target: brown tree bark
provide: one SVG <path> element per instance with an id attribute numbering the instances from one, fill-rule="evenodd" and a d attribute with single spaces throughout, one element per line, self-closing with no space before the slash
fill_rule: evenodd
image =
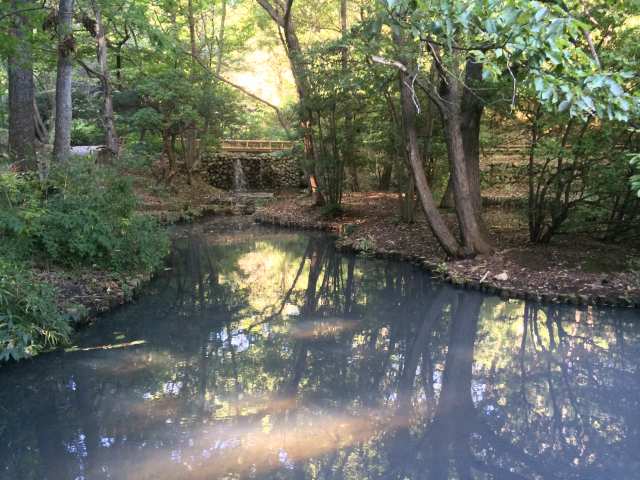
<path id="1" fill-rule="evenodd" d="M 317 156 L 314 146 L 313 129 L 313 112 L 304 105 L 310 89 L 307 70 L 304 60 L 304 55 L 297 34 L 291 11 L 294 0 L 287 0 L 285 5 L 282 0 L 274 0 L 273 4 L 268 0 L 255 0 L 265 10 L 276 24 L 281 33 L 283 42 L 290 64 L 300 104 L 301 104 L 300 125 L 303 132 L 303 137 L 307 174 L 309 178 L 309 186 L 315 205 L 324 205 L 324 198 L 318 186 L 316 171 Z"/>
<path id="2" fill-rule="evenodd" d="M 416 107 L 413 101 L 409 75 L 401 70 L 400 75 L 401 104 L 403 124 L 408 152 L 409 165 L 415 182 L 416 189 L 420 203 L 430 226 L 439 243 L 448 255 L 455 257 L 463 257 L 463 250 L 445 222 L 436 205 L 424 171 L 416 127 Z"/>
<path id="3" fill-rule="evenodd" d="M 35 154 L 35 127 L 33 115 L 34 93 L 32 50 L 29 38 L 29 23 L 25 13 L 17 13 L 13 17 L 10 33 L 14 40 L 15 44 L 8 58 L 9 112 L 9 149 L 11 157 L 15 162 L 16 170 L 35 170 L 37 166 Z M 30 0 L 12 0 L 11 7 L 16 12 L 24 10 L 31 6 Z"/>
<path id="4" fill-rule="evenodd" d="M 360 188 L 354 147 L 355 139 L 355 134 L 353 125 L 354 121 L 354 115 L 348 103 L 344 117 L 344 145 L 342 149 L 344 162 L 346 164 L 349 171 L 351 191 L 358 192 Z M 340 7 L 341 33 L 343 41 L 345 43 L 348 32 L 348 5 L 347 0 L 341 0 Z M 348 72 L 349 52 L 347 46 L 343 46 L 341 54 L 342 71 L 345 76 Z"/>
<path id="5" fill-rule="evenodd" d="M 119 156 L 120 150 L 120 144 L 115 125 L 112 89 L 107 59 L 108 45 L 105 28 L 103 22 L 100 8 L 96 1 L 92 0 L 92 7 L 94 12 L 96 23 L 96 32 L 97 54 L 100 71 L 100 79 L 103 97 L 103 109 L 102 114 L 105 133 L 105 147 L 110 156 L 114 158 Z"/>
<path id="6" fill-rule="evenodd" d="M 472 137 L 476 136 L 476 130 L 466 131 L 464 126 L 477 119 L 477 125 L 479 129 L 479 116 L 469 115 L 467 109 L 463 108 L 465 93 L 469 89 L 468 85 L 464 85 L 457 78 L 444 69 L 440 72 L 443 78 L 441 92 L 445 100 L 439 104 L 443 119 L 456 211 L 459 223 L 465 255 L 485 254 L 493 251 L 482 217 L 481 208 L 479 173 L 479 152 L 477 157 L 473 156 L 474 141 L 480 141 Z M 468 163 L 475 163 L 472 167 L 468 169 Z M 468 157 L 465 143 L 470 153 Z"/>
<path id="7" fill-rule="evenodd" d="M 219 75 L 221 74 L 224 50 L 224 38 L 225 30 L 226 14 L 227 0 L 222 0 L 221 16 L 220 23 L 220 30 L 218 36 L 218 49 L 217 53 L 216 74 Z"/>
<path id="8" fill-rule="evenodd" d="M 66 161 L 70 155 L 72 118 L 72 60 L 71 55 L 75 48 L 72 25 L 73 13 L 73 0 L 60 0 L 57 23 L 58 51 L 56 86 L 56 111 L 54 145 L 53 154 L 56 161 L 61 162 Z"/>

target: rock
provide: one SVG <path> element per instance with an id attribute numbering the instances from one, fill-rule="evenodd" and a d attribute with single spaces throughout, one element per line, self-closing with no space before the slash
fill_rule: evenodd
<path id="1" fill-rule="evenodd" d="M 495 280 L 503 282 L 508 280 L 509 278 L 509 277 L 506 271 L 503 271 L 503 272 L 499 274 L 494 276 L 494 278 Z"/>

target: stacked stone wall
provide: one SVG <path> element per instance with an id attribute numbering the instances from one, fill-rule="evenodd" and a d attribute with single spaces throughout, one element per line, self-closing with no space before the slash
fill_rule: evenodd
<path id="1" fill-rule="evenodd" d="M 299 159 L 291 155 L 206 152 L 201 159 L 201 169 L 211 185 L 226 190 L 234 190 L 234 181 L 236 169 L 236 162 L 240 162 L 244 179 L 244 185 L 247 190 L 264 191 L 297 188 L 304 186 L 304 178 Z"/>

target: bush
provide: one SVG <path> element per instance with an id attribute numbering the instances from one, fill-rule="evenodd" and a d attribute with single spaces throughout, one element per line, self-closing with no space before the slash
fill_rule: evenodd
<path id="1" fill-rule="evenodd" d="M 8 173 L 0 175 L 0 209 L 0 234 L 16 246 L 17 251 L 28 257 L 68 267 L 88 267 L 116 271 L 150 271 L 159 265 L 168 250 L 168 240 L 155 221 L 149 217 L 136 212 L 136 199 L 129 179 L 118 174 L 112 169 L 97 166 L 85 159 L 75 159 L 64 165 L 53 169 L 46 183 L 42 184 L 36 178 Z"/>
<path id="2" fill-rule="evenodd" d="M 72 145 L 100 145 L 104 143 L 104 134 L 102 128 L 95 123 L 80 119 L 75 119 L 72 124 L 71 141 Z"/>
<path id="3" fill-rule="evenodd" d="M 6 258 L 0 257 L 0 361 L 17 360 L 32 356 L 42 350 L 67 341 L 71 330 L 68 318 L 60 313 L 55 302 L 55 292 L 50 286 L 37 282 L 34 276 L 24 270 L 24 266 Z"/>

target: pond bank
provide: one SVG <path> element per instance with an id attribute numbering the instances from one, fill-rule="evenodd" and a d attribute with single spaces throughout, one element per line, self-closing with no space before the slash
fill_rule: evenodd
<path id="1" fill-rule="evenodd" d="M 132 272 L 118 273 L 94 269 L 86 269 L 77 270 L 47 265 L 35 265 L 32 271 L 37 279 L 54 287 L 57 292 L 57 302 L 60 309 L 71 317 L 73 324 L 77 327 L 90 323 L 98 315 L 130 301 L 163 267 L 162 264 L 155 272 Z M 182 224 L 186 224 L 214 216 L 225 216 L 252 213 L 253 209 L 245 202 L 196 178 L 189 186 L 183 176 L 176 176 L 169 185 L 161 185 L 148 174 L 144 175 L 133 172 L 125 173 L 134 179 L 135 192 L 139 200 L 139 211 L 154 217 L 167 228 Z M 179 234 L 174 231 L 169 234 L 173 236 Z"/>
<path id="2" fill-rule="evenodd" d="M 332 232 L 338 235 L 336 243 L 338 248 L 416 263 L 454 285 L 508 297 L 578 305 L 602 305 L 640 308 L 640 273 L 632 268 L 631 260 L 640 258 L 640 249 L 601 243 L 580 235 L 559 236 L 548 245 L 533 245 L 528 242 L 526 225 L 515 210 L 497 206 L 487 206 L 485 213 L 496 247 L 496 254 L 457 261 L 447 260 L 419 211 L 416 215 L 416 221 L 412 224 L 398 222 L 397 196 L 389 193 L 355 193 L 346 195 L 343 202 L 344 212 L 340 217 L 329 220 L 323 219 L 321 209 L 313 206 L 309 197 L 283 197 L 259 209 L 255 216 L 257 222 L 290 227 L 317 229 Z M 445 218 L 453 225 L 455 221 L 454 213 L 447 213 Z"/>

